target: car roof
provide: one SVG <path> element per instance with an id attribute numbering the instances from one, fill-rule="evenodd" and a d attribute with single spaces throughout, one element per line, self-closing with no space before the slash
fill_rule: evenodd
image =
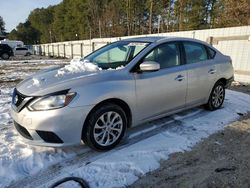
<path id="1" fill-rule="evenodd" d="M 4 44 L 0 43 L 0 45 L 8 48 L 12 48 L 7 44 Z"/>
<path id="2" fill-rule="evenodd" d="M 129 38 L 122 40 L 125 41 L 142 42 L 158 43 L 159 42 L 176 41 L 181 41 L 179 40 L 187 41 L 200 42 L 198 43 L 207 44 L 202 41 L 192 38 L 179 37 L 171 36 L 151 36 L 149 37 L 143 37 Z"/>
<path id="3" fill-rule="evenodd" d="M 152 36 L 148 37 L 137 37 L 124 39 L 123 41 L 129 41 L 144 42 L 156 42 L 160 40 L 169 38 L 171 37 L 165 37 L 155 36 Z"/>

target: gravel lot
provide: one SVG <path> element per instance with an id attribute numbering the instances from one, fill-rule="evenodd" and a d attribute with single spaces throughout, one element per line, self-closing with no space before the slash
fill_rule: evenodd
<path id="1" fill-rule="evenodd" d="M 222 131 L 214 134 L 200 143 L 194 146 L 192 150 L 182 153 L 175 153 L 170 156 L 168 160 L 162 161 L 160 169 L 149 173 L 141 178 L 132 185 L 131 188 L 144 187 L 156 187 L 173 188 L 177 187 L 208 188 L 213 187 L 220 188 L 224 187 L 233 188 L 235 187 L 250 188 L 250 152 L 249 148 L 250 142 L 250 113 L 247 114 L 241 117 L 238 121 L 234 122 Z M 250 85 L 233 84 L 230 89 L 244 92 L 250 94 Z"/>

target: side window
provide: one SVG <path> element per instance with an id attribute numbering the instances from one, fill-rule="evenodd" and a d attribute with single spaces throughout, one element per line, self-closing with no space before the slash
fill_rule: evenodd
<path id="1" fill-rule="evenodd" d="M 214 59 L 215 55 L 216 55 L 216 51 L 215 51 L 212 49 L 208 47 L 207 46 L 208 56 L 209 54 L 209 59 Z"/>
<path id="2" fill-rule="evenodd" d="M 184 47 L 186 55 L 186 63 L 189 64 L 195 63 L 209 59 L 208 58 L 208 57 L 205 46 L 204 45 L 193 42 L 183 42 Z"/>
<path id="3" fill-rule="evenodd" d="M 168 68 L 180 65 L 180 53 L 177 44 L 173 43 L 167 43 L 156 47 L 145 57 L 143 61 L 154 61 L 160 64 L 160 67 L 161 69 Z"/>

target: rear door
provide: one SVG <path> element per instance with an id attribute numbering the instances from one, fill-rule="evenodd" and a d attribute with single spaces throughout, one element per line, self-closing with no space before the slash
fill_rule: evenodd
<path id="1" fill-rule="evenodd" d="M 20 48 L 15 48 L 15 55 L 23 55 L 21 53 L 22 49 Z"/>
<path id="2" fill-rule="evenodd" d="M 187 96 L 186 101 L 186 105 L 193 105 L 205 103 L 207 102 L 206 100 L 210 93 L 210 91 L 217 78 L 217 73 L 216 66 L 213 60 L 214 59 L 210 59 L 205 45 L 195 42 L 184 41 L 183 44 L 184 51 L 186 59 L 186 65 L 188 81 Z"/>
<path id="3" fill-rule="evenodd" d="M 160 70 L 153 72 L 135 73 L 136 88 L 138 115 L 140 120 L 145 120 L 153 118 L 169 112 L 175 110 L 177 110 L 185 106 L 185 101 L 187 86 L 187 72 L 184 67 L 181 60 L 180 48 L 179 44 L 174 42 L 170 43 L 165 43 L 158 46 L 153 49 L 141 62 L 150 61 L 154 61 L 160 64 Z"/>

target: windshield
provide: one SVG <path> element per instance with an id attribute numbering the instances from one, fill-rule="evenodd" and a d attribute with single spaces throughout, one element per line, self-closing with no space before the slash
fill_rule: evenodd
<path id="1" fill-rule="evenodd" d="M 118 67 L 125 66 L 140 52 L 150 43 L 142 42 L 123 41 L 119 41 L 108 45 L 94 52 L 85 58 L 83 59 L 95 64 L 99 67 L 103 69 L 106 69 L 111 68 L 115 69 Z"/>

